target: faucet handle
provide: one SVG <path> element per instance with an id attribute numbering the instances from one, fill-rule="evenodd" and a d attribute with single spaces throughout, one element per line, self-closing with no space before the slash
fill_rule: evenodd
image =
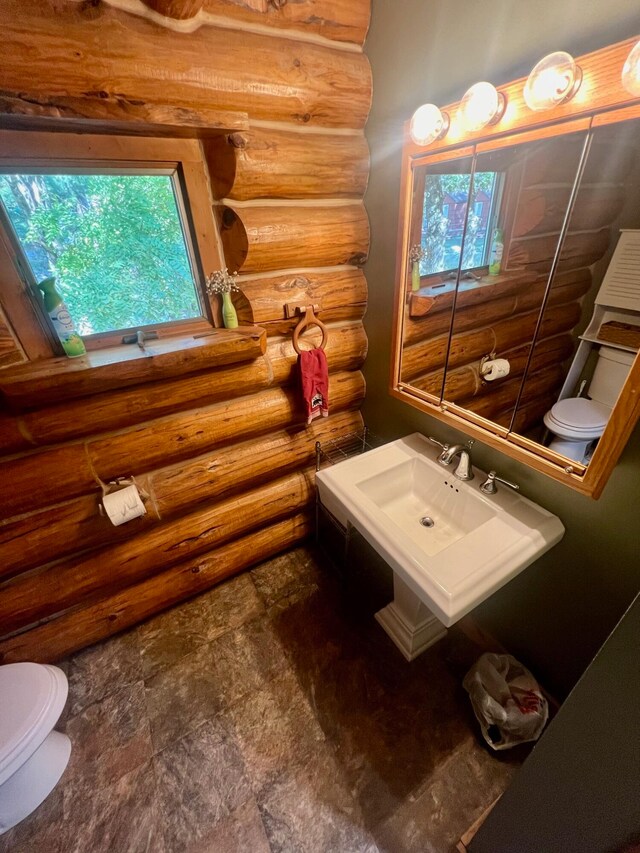
<path id="1" fill-rule="evenodd" d="M 449 448 L 449 444 L 440 442 L 440 441 L 430 436 L 428 438 L 429 441 L 438 446 L 444 451 L 448 450 Z"/>
<path id="2" fill-rule="evenodd" d="M 506 480 L 497 475 L 496 471 L 490 471 L 485 481 L 479 487 L 484 494 L 491 495 L 496 494 L 498 490 L 495 482 L 499 482 L 515 490 L 519 490 L 519 485 Z"/>

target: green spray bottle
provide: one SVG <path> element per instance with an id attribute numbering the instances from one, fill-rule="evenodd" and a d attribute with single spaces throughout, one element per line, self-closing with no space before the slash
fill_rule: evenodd
<path id="1" fill-rule="evenodd" d="M 56 289 L 54 276 L 45 279 L 38 284 L 38 288 L 42 291 L 44 299 L 44 306 L 67 356 L 74 357 L 86 354 L 85 346 L 75 327 L 73 320 L 66 304 Z"/>
<path id="2" fill-rule="evenodd" d="M 504 236 L 503 231 L 500 227 L 496 227 L 494 231 L 490 252 L 489 266 L 488 271 L 490 276 L 495 276 L 500 274 L 504 248 Z"/>

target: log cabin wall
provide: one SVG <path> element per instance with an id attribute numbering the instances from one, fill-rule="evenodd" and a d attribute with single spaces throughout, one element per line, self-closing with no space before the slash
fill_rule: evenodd
<path id="1" fill-rule="evenodd" d="M 530 354 L 531 362 L 513 428 L 521 433 L 538 423 L 556 400 L 577 344 L 577 336 L 587 319 L 581 305 L 586 296 L 600 285 L 593 275 L 593 266 L 611 250 L 616 233 L 613 226 L 625 203 L 625 182 L 634 165 L 634 150 L 629 146 L 626 157 L 607 158 L 607 143 L 593 141 L 544 313 L 543 320 L 532 354 L 531 343 L 574 179 L 582 141 L 559 139 L 546 144 L 526 160 L 507 214 L 507 239 L 501 274 L 478 283 L 462 281 L 458 292 L 444 398 L 508 429 Z M 416 388 L 439 397 L 443 382 L 442 367 L 448 339 L 455 284 L 409 294 L 406 308 L 401 378 Z M 510 361 L 510 375 L 491 384 L 481 381 L 480 360 L 492 352 Z"/>
<path id="2" fill-rule="evenodd" d="M 0 314 L 0 361 L 4 397 L 0 420 L 0 661 L 51 661 L 134 624 L 303 539 L 312 529 L 315 443 L 361 429 L 362 367 L 368 345 L 362 323 L 368 291 L 361 268 L 369 249 L 368 221 L 362 202 L 370 167 L 363 131 L 371 99 L 370 69 L 362 50 L 370 15 L 370 0 L 135 0 L 100 2 L 1 0 L 4 35 L 0 90 L 0 126 L 67 128 L 96 132 L 201 136 L 227 266 L 240 272 L 236 303 L 241 325 L 237 333 L 220 330 L 204 347 L 163 357 L 162 370 L 102 364 L 99 383 L 11 367 L 26 358 L 8 322 Z M 295 355 L 284 305 L 315 304 L 329 331 L 330 415 L 306 428 L 294 380 Z M 116 528 L 98 513 L 99 480 L 132 475 L 148 496 L 145 516 Z M 303 334 L 308 343 L 319 341 L 317 330 Z"/>

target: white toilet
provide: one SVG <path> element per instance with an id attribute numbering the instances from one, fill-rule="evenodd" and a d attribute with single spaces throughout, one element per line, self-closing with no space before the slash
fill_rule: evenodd
<path id="1" fill-rule="evenodd" d="M 0 666 L 0 835 L 14 826 L 36 809 L 57 784 L 68 763 L 71 750 L 70 740 L 66 735 L 53 730 L 67 700 L 68 688 L 66 675 L 57 667 L 33 663 L 17 663 Z"/>
<path id="2" fill-rule="evenodd" d="M 589 445 L 601 436 L 607 424 L 611 412 L 635 358 L 635 353 L 606 346 L 600 346 L 598 359 L 588 391 L 589 397 L 575 397 L 558 400 L 544 417 L 545 426 L 555 435 L 549 446 L 554 451 L 578 462 L 586 462 Z"/>

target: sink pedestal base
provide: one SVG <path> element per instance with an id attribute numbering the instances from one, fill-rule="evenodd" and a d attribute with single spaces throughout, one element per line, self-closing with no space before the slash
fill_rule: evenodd
<path id="1" fill-rule="evenodd" d="M 447 629 L 398 576 L 394 573 L 394 600 L 375 614 L 375 618 L 402 653 L 406 660 L 411 661 L 446 635 Z"/>

